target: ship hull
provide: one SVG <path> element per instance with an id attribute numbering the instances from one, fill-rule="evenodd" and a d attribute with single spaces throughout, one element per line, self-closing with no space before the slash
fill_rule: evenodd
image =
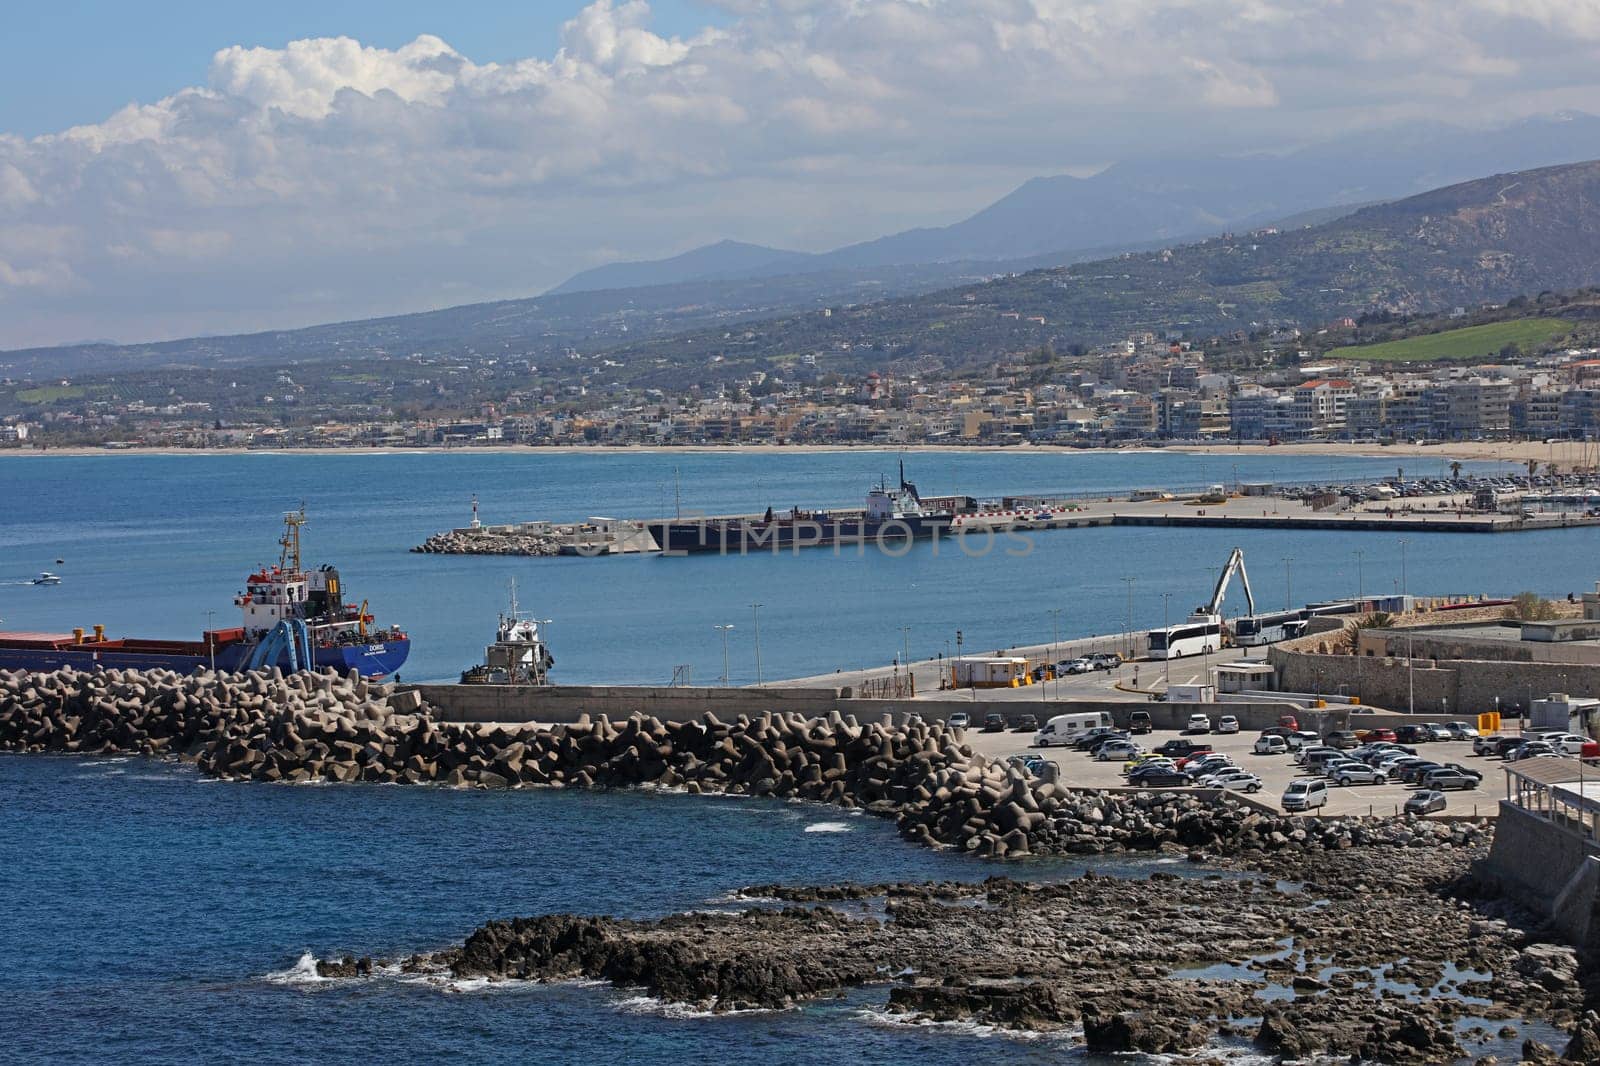
<path id="1" fill-rule="evenodd" d="M 807 547 L 869 548 L 943 536 L 950 531 L 951 519 L 946 516 L 916 516 L 883 520 L 858 517 L 819 517 L 810 519 L 761 521 L 726 519 L 649 522 L 647 528 L 665 554 L 705 552 L 732 554 L 791 551 Z"/>
<path id="2" fill-rule="evenodd" d="M 0 643 L 0 670 L 46 672 L 68 667 L 85 672 L 104 669 L 164 670 L 193 674 L 210 668 L 213 656 L 204 644 L 190 644 L 164 649 L 74 645 L 50 648 L 9 648 Z M 401 638 L 371 644 L 339 645 L 314 649 L 315 668 L 347 673 L 353 668 L 366 678 L 392 677 L 409 655 L 409 639 Z M 242 670 L 253 646 L 236 642 L 216 649 L 215 662 L 218 671 L 235 672 Z M 285 654 L 274 664 L 287 672 L 291 666 Z"/>

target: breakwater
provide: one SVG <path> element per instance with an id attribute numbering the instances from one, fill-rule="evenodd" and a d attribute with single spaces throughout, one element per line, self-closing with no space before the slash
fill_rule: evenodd
<path id="1" fill-rule="evenodd" d="M 0 674 L 0 751 L 176 755 L 216 778 L 270 782 L 356 781 L 500 788 L 531 787 L 607 788 L 641 786 L 822 802 L 894 818 L 902 835 L 919 843 L 952 847 L 983 857 L 1168 850 L 1214 853 L 1372 847 L 1468 846 L 1487 837 L 1486 824 L 1377 818 L 1313 819 L 1267 814 L 1225 795 L 1177 791 L 1122 793 L 1072 789 L 974 753 L 941 723 L 859 722 L 847 715 L 764 714 L 671 723 L 636 715 L 616 723 L 603 716 L 546 729 L 531 725 L 490 727 L 435 722 L 418 694 L 329 673 L 284 675 L 275 670 L 242 675 L 117 671 Z"/>

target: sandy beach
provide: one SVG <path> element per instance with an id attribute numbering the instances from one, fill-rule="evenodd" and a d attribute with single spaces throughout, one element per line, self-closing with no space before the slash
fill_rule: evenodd
<path id="1" fill-rule="evenodd" d="M 1297 456 L 1420 457 L 1438 460 L 1473 460 L 1554 463 L 1563 471 L 1600 464 L 1599 449 L 1583 442 L 1505 441 L 1474 442 L 1464 441 L 1435 444 L 1398 443 L 1391 445 L 1343 442 L 1314 442 L 1283 444 L 1176 444 L 1169 447 L 1085 448 L 1051 445 L 909 445 L 853 444 L 622 445 L 494 445 L 455 447 L 397 448 L 326 447 L 214 448 L 130 447 L 15 447 L 0 449 L 0 457 L 55 456 L 298 454 L 316 455 L 557 453 L 574 454 L 648 453 L 653 454 L 754 454 L 863 452 L 916 454 L 921 453 L 993 452 L 1050 455 L 1098 452 Z"/>

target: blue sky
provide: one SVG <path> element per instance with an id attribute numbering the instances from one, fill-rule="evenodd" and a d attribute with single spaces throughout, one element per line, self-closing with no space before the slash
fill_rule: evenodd
<path id="1" fill-rule="evenodd" d="M 212 53 L 231 45 L 279 47 L 296 38 L 347 35 L 372 46 L 395 48 L 426 32 L 440 37 L 478 63 L 554 54 L 562 24 L 584 7 L 584 0 L 497 0 L 445 3 L 429 0 L 161 0 L 149 5 L 119 0 L 24 0 L 6 9 L 0 41 L 0 132 L 31 136 L 101 120 L 130 101 L 150 102 L 190 85 L 203 84 Z M 652 26 L 664 36 L 683 34 L 723 21 L 720 14 L 690 0 L 652 0 Z"/>

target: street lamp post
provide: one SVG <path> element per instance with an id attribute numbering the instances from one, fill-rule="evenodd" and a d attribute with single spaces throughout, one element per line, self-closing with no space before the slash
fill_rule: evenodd
<path id="1" fill-rule="evenodd" d="M 731 624 L 718 624 L 713 627 L 721 633 L 724 656 L 724 669 L 721 681 L 726 688 L 730 683 L 729 633 L 735 627 Z"/>
<path id="2" fill-rule="evenodd" d="M 1171 592 L 1163 592 L 1162 596 L 1163 602 L 1163 630 L 1170 630 L 1169 612 Z M 1169 646 L 1165 651 L 1163 660 L 1164 670 L 1165 686 L 1169 693 L 1170 699 L 1170 671 L 1171 651 Z M 1170 632 L 1168 638 L 1170 643 Z"/>
<path id="3" fill-rule="evenodd" d="M 1125 625 L 1125 632 L 1128 643 L 1128 658 L 1132 659 L 1135 651 L 1133 638 L 1132 615 L 1132 589 L 1135 578 L 1131 576 L 1126 576 L 1120 579 L 1126 583 L 1127 591 L 1127 605 Z"/>
<path id="4" fill-rule="evenodd" d="M 1292 579 L 1291 565 L 1293 561 L 1292 557 L 1284 557 L 1283 561 L 1285 565 L 1286 583 L 1286 610 L 1293 610 Z"/>
<path id="5" fill-rule="evenodd" d="M 751 604 L 754 627 L 754 646 L 757 683 L 757 687 L 762 687 L 764 683 L 762 667 L 759 628 L 759 610 L 763 604 L 757 602 Z"/>
<path id="6" fill-rule="evenodd" d="M 207 630 L 206 634 L 210 664 L 210 670 L 215 674 L 216 668 L 215 651 L 214 610 L 207 610 Z"/>
<path id="7" fill-rule="evenodd" d="M 911 662 L 909 658 L 909 633 L 912 627 L 908 625 L 904 625 L 900 627 L 902 634 L 903 643 L 902 648 L 902 660 L 906 665 L 909 674 L 911 667 Z"/>
<path id="8" fill-rule="evenodd" d="M 1052 618 L 1052 643 L 1048 662 L 1046 668 L 1050 677 L 1056 684 L 1056 695 L 1059 696 L 1059 678 L 1056 672 L 1059 640 L 1059 619 L 1062 612 L 1062 608 L 1053 608 L 1048 611 Z M 1045 694 L 1042 693 L 1042 702 Z"/>
<path id="9" fill-rule="evenodd" d="M 1402 596 L 1408 595 L 1407 570 L 1407 539 L 1401 537 L 1398 542 L 1401 550 L 1401 584 L 1400 591 Z"/>

